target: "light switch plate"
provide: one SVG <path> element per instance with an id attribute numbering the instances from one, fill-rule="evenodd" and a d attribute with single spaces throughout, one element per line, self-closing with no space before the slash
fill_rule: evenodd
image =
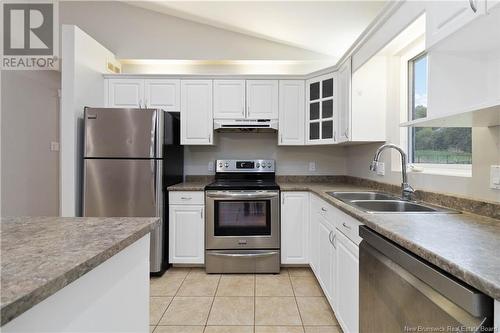
<path id="1" fill-rule="evenodd" d="M 492 165 L 490 168 L 490 188 L 495 189 L 500 189 L 500 165 Z"/>
<path id="2" fill-rule="evenodd" d="M 214 163 L 215 162 L 211 161 L 209 162 L 208 163 L 208 167 L 207 165 L 208 171 L 214 171 Z"/>
<path id="3" fill-rule="evenodd" d="M 377 162 L 377 172 L 376 170 L 377 175 L 384 176 L 385 174 L 385 163 L 381 162 Z"/>
<path id="4" fill-rule="evenodd" d="M 316 170 L 316 162 L 314 161 L 310 161 L 312 162 L 309 162 L 308 170 L 311 172 L 317 171 Z"/>
<path id="5" fill-rule="evenodd" d="M 50 150 L 53 151 L 58 151 L 60 150 L 60 146 L 59 142 L 52 141 L 50 144 Z"/>

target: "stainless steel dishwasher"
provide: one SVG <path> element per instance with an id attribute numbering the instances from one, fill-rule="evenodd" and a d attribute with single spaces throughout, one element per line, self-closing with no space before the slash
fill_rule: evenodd
<path id="1" fill-rule="evenodd" d="M 493 299 L 475 289 L 452 277 L 438 268 L 409 252 L 363 225 L 359 232 L 363 240 L 360 245 L 359 265 L 360 273 L 359 285 L 360 323 L 360 332 L 364 333 L 421 332 L 481 332 L 493 326 Z"/>

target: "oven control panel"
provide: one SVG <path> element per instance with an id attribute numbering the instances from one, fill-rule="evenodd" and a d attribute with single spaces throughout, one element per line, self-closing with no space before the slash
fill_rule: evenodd
<path id="1" fill-rule="evenodd" d="M 275 160 L 216 160 L 216 172 L 251 172 L 255 173 L 264 172 L 275 172 Z"/>

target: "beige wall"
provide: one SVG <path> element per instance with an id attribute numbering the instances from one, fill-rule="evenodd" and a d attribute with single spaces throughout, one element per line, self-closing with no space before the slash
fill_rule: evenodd
<path id="1" fill-rule="evenodd" d="M 58 177 L 59 163 L 59 153 L 50 151 L 50 142 L 59 140 L 58 123 L 59 110 L 58 91 L 60 87 L 60 73 L 53 71 L 1 71 L 1 208 L 2 216 L 57 216 L 59 212 L 59 181 Z"/>
<path id="2" fill-rule="evenodd" d="M 185 165 L 184 170 L 186 175 L 197 175 L 214 174 L 208 170 L 208 163 L 218 159 L 240 159 L 244 158 L 253 159 L 275 159 L 277 164 L 277 174 L 284 175 L 341 175 L 345 174 L 346 168 L 345 163 L 346 159 L 345 148 L 341 147 L 327 146 L 277 146 L 278 139 L 276 133 L 220 133 L 216 136 L 217 144 L 214 146 L 185 146 Z M 312 172 L 308 171 L 308 162 L 316 161 L 316 171 Z"/>

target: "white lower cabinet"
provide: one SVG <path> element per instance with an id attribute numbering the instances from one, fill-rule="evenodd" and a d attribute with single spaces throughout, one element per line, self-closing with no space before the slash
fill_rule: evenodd
<path id="1" fill-rule="evenodd" d="M 359 332 L 359 320 L 359 247 L 341 232 L 337 230 L 335 242 L 336 248 L 336 289 L 336 296 L 335 311 L 339 322 L 344 332 Z"/>
<path id="2" fill-rule="evenodd" d="M 309 193 L 305 192 L 281 192 L 281 264 L 306 264 L 309 262 L 308 253 L 308 246 L 309 230 L 307 222 L 309 218 Z"/>
<path id="3" fill-rule="evenodd" d="M 323 289 L 323 291 L 331 306 L 334 306 L 335 302 L 334 301 L 336 296 L 335 287 L 336 253 L 333 243 L 333 239 L 335 232 L 335 228 L 325 217 L 320 214 L 318 218 L 319 222 L 318 231 L 319 240 L 318 238 L 319 249 L 318 272 L 320 283 Z"/>
<path id="4" fill-rule="evenodd" d="M 358 245 L 360 241 L 357 231 L 360 223 L 356 220 L 326 202 L 315 195 L 310 194 L 309 233 L 309 263 L 344 332 L 358 332 L 359 262 L 359 249 Z"/>
<path id="5" fill-rule="evenodd" d="M 169 204 L 169 262 L 173 264 L 204 264 L 204 230 L 205 226 L 204 219 L 204 205 L 197 202 L 194 204 Z M 169 196 L 173 199 L 171 192 Z"/>

